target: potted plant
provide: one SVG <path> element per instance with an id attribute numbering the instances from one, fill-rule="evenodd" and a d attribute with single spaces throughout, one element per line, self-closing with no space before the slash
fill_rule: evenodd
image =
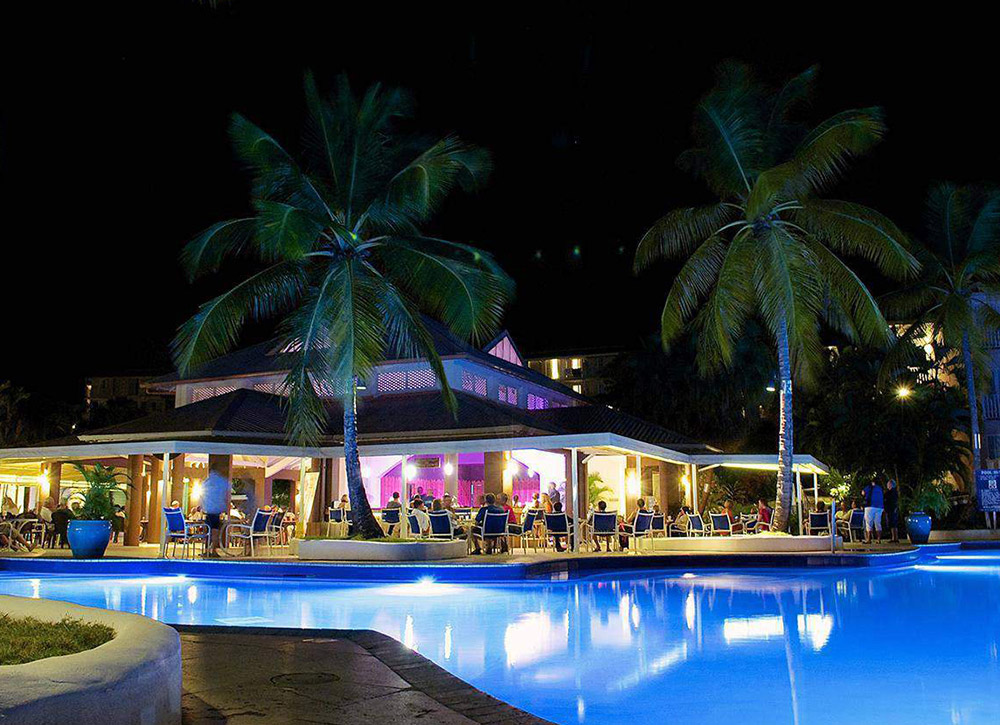
<path id="1" fill-rule="evenodd" d="M 935 514 L 938 518 L 946 516 L 952 506 L 946 489 L 946 485 L 938 482 L 923 481 L 915 488 L 910 497 L 909 506 L 911 513 L 907 516 L 906 523 L 908 535 L 912 544 L 927 544 L 932 527 L 932 520 L 929 512 Z"/>
<path id="2" fill-rule="evenodd" d="M 99 463 L 89 470 L 79 464 L 74 464 L 83 476 L 87 486 L 83 493 L 83 504 L 68 525 L 68 539 L 75 558 L 98 558 L 103 556 L 108 545 L 112 530 L 112 520 L 115 514 L 113 495 L 115 491 L 121 490 L 122 483 L 118 480 L 123 474 L 112 467 L 106 467 Z"/>

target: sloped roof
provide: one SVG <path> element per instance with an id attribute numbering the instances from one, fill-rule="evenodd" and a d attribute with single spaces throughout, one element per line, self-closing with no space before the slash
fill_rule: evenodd
<path id="1" fill-rule="evenodd" d="M 451 414 L 438 390 L 412 393 L 358 398 L 358 437 L 363 444 L 391 440 L 409 441 L 486 438 L 501 435 L 552 435 L 609 432 L 647 443 L 686 452 L 708 452 L 712 449 L 688 438 L 604 406 L 593 405 L 532 411 L 505 405 L 456 390 L 457 415 Z M 170 439 L 179 436 L 185 439 L 265 439 L 279 444 L 284 442 L 285 400 L 278 396 L 248 389 L 241 389 L 230 393 L 114 426 L 79 434 L 79 443 L 112 439 L 126 440 L 130 437 Z M 342 443 L 342 407 L 339 401 L 327 401 L 328 422 L 324 437 L 326 443 Z"/>
<path id="2" fill-rule="evenodd" d="M 149 385 L 153 387 L 173 386 L 182 382 L 222 379 L 255 375 L 287 373 L 291 366 L 291 355 L 275 351 L 276 341 L 269 341 L 239 349 L 198 366 L 183 376 L 176 372 L 150 380 Z M 475 347 L 459 339 L 440 323 L 425 317 L 424 323 L 430 334 L 435 348 L 441 357 L 463 357 L 500 370 L 527 381 L 577 399 L 585 399 L 570 388 L 534 370 L 508 362 Z M 403 361 L 412 359 L 398 351 L 390 353 L 384 362 Z M 503 331 L 493 340 L 498 340 L 509 333 Z"/>

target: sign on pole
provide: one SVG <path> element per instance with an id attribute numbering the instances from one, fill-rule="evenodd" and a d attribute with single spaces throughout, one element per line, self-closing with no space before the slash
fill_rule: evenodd
<path id="1" fill-rule="evenodd" d="M 976 502 L 979 509 L 984 512 L 995 512 L 1000 511 L 1000 469 L 988 469 L 976 471 Z"/>

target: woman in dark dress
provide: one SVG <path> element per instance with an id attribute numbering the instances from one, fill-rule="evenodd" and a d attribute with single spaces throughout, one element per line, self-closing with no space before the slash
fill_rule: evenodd
<path id="1" fill-rule="evenodd" d="M 884 496 L 884 505 L 887 522 L 891 535 L 891 541 L 898 543 L 898 506 L 899 492 L 895 480 L 890 479 L 887 484 Z"/>

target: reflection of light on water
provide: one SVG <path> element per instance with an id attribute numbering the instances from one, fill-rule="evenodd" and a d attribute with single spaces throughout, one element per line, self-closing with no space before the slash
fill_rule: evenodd
<path id="1" fill-rule="evenodd" d="M 445 626 L 444 641 L 444 659 L 451 659 L 452 643 L 452 628 L 450 624 Z"/>
<path id="2" fill-rule="evenodd" d="M 630 602 L 628 594 L 624 594 L 619 601 L 619 617 L 623 634 L 627 636 L 630 635 L 631 630 L 629 622 L 629 618 Z"/>
<path id="3" fill-rule="evenodd" d="M 694 629 L 695 621 L 695 604 L 694 595 L 693 591 L 688 593 L 685 604 L 685 618 L 687 627 L 690 631 Z"/>
<path id="4" fill-rule="evenodd" d="M 412 650 L 416 651 L 417 650 L 414 633 L 414 626 L 413 619 L 411 615 L 406 616 L 403 638 L 404 645 Z"/>
<path id="5" fill-rule="evenodd" d="M 227 604 L 231 604 L 236 602 L 238 598 L 238 590 L 232 587 L 227 587 L 226 594 L 226 598 Z"/>
<path id="6" fill-rule="evenodd" d="M 548 614 L 543 611 L 525 613 L 514 622 L 506 627 L 504 635 L 504 645 L 508 667 L 516 667 L 528 664 L 547 654 L 565 651 L 568 646 L 568 628 L 562 627 L 554 628 Z"/>
<path id="7" fill-rule="evenodd" d="M 187 590 L 187 599 L 190 604 L 195 604 L 198 599 L 198 588 L 194 585 L 190 585 Z"/>
<path id="8" fill-rule="evenodd" d="M 742 641 L 768 640 L 772 637 L 783 636 L 784 628 L 781 616 L 759 616 L 748 618 L 728 618 L 724 620 L 723 631 L 724 637 L 727 643 Z"/>
<path id="9" fill-rule="evenodd" d="M 632 624 L 637 630 L 640 622 L 640 613 L 639 609 L 637 605 L 633 604 L 631 608 L 631 618 Z"/>
<path id="10" fill-rule="evenodd" d="M 619 691 L 631 688 L 659 675 L 677 664 L 684 662 L 687 658 L 687 644 L 683 642 L 646 665 L 641 665 L 633 672 L 608 684 L 608 691 Z"/>
<path id="11" fill-rule="evenodd" d="M 696 577 L 695 573 L 689 572 L 685 572 L 687 573 L 682 574 L 682 578 L 687 579 L 692 579 Z"/>
<path id="12" fill-rule="evenodd" d="M 40 579 L 31 579 L 30 583 L 32 590 L 31 597 L 36 599 L 40 598 Z"/>
<path id="13" fill-rule="evenodd" d="M 577 716 L 579 721 L 582 722 L 585 720 L 586 713 L 586 709 L 585 702 L 582 697 L 577 696 Z"/>
<path id="14" fill-rule="evenodd" d="M 381 595 L 409 597 L 435 597 L 458 596 L 462 594 L 464 587 L 436 582 L 432 577 L 423 577 L 415 582 L 404 583 L 378 587 L 371 590 L 371 594 L 378 596 Z"/>
<path id="15" fill-rule="evenodd" d="M 995 577 L 999 566 L 993 566 L 975 565 L 977 566 L 947 565 L 919 564 L 913 568 L 923 571 L 929 571 L 937 573 L 947 572 L 952 573 L 970 573 L 987 574 Z"/>
<path id="16" fill-rule="evenodd" d="M 832 614 L 809 614 L 805 615 L 799 614 L 798 619 L 798 630 L 800 639 L 804 641 L 808 639 L 811 643 L 815 651 L 820 651 L 828 641 L 834 624 Z"/>

